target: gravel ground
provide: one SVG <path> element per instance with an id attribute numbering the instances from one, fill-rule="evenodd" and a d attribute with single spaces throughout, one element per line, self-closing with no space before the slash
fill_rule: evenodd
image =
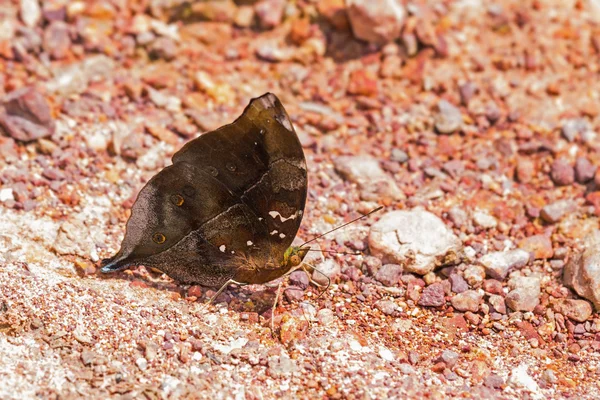
<path id="1" fill-rule="evenodd" d="M 0 379 L 0 398 L 310 398 L 355 399 L 386 398 L 595 399 L 600 391 L 600 178 L 600 4 L 597 0 L 469 1 L 320 0 L 202 1 L 157 0 L 119 1 L 8 0 L 0 4 Z M 187 140 L 236 119 L 250 99 L 269 91 L 278 95 L 290 115 L 305 151 L 309 170 L 309 195 L 299 239 L 307 240 L 383 204 L 386 209 L 318 241 L 321 248 L 337 254 L 310 253 L 315 282 L 333 281 L 326 291 L 312 284 L 303 272 L 295 272 L 285 282 L 287 290 L 273 317 L 270 310 L 278 284 L 229 288 L 207 307 L 216 289 L 181 284 L 142 266 L 113 275 L 100 275 L 97 263 L 118 250 L 130 209 L 140 189 Z"/>

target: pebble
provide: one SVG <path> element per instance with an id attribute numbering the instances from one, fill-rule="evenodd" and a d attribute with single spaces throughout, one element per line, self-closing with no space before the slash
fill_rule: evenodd
<path id="1" fill-rule="evenodd" d="M 483 290 L 487 293 L 501 295 L 503 294 L 503 290 L 502 283 L 499 281 L 495 279 L 488 279 L 484 281 L 482 286 Z"/>
<path id="2" fill-rule="evenodd" d="M 592 314 L 592 307 L 590 303 L 585 300 L 573 299 L 559 299 L 553 304 L 554 311 L 560 313 L 569 318 L 575 321 L 581 322 L 585 322 Z"/>
<path id="3" fill-rule="evenodd" d="M 397 306 L 393 301 L 387 300 L 381 300 L 376 303 L 375 302 L 375 307 L 380 310 L 383 314 L 387 315 L 391 315 L 396 311 L 398 307 Z"/>
<path id="4" fill-rule="evenodd" d="M 551 223 L 555 223 L 560 221 L 563 217 L 569 213 L 573 212 L 576 208 L 576 203 L 571 200 L 561 200 L 545 206 L 541 210 L 540 215 L 545 222 Z"/>
<path id="5" fill-rule="evenodd" d="M 499 295 L 493 294 L 489 297 L 488 301 L 495 311 L 501 314 L 506 314 L 506 307 L 504 298 Z"/>
<path id="6" fill-rule="evenodd" d="M 145 371 L 146 370 L 148 366 L 148 360 L 147 362 L 146 358 L 140 357 L 138 358 L 137 358 L 135 362 L 138 367 L 141 371 Z"/>
<path id="7" fill-rule="evenodd" d="M 335 315 L 333 311 L 329 309 L 325 308 L 318 311 L 316 317 L 320 325 L 327 326 L 332 324 L 335 318 Z"/>
<path id="8" fill-rule="evenodd" d="M 298 287 L 293 286 L 289 286 L 285 289 L 284 294 L 286 298 L 289 302 L 299 302 L 304 296 L 304 290 Z"/>
<path id="9" fill-rule="evenodd" d="M 528 183 L 532 181 L 535 175 L 536 170 L 535 169 L 535 164 L 532 160 L 528 159 L 520 159 L 517 164 L 516 170 L 516 174 L 517 180 L 521 183 Z"/>
<path id="10" fill-rule="evenodd" d="M 496 227 L 498 223 L 497 219 L 485 211 L 477 210 L 473 214 L 473 218 L 476 225 L 484 229 L 491 229 Z"/>
<path id="11" fill-rule="evenodd" d="M 382 196 L 388 197 L 395 200 L 402 200 L 406 197 L 396 183 L 382 168 L 379 162 L 376 158 L 369 156 L 342 156 L 334 159 L 334 166 L 337 172 L 342 175 L 345 179 L 358 185 L 364 200 L 369 200 L 380 201 Z"/>
<path id="12" fill-rule="evenodd" d="M 482 295 L 478 291 L 472 290 L 467 290 L 467 291 L 457 294 L 451 299 L 451 303 L 454 308 L 459 311 L 465 312 L 466 311 L 477 312 L 479 308 L 479 304 L 482 299 Z"/>
<path id="13" fill-rule="evenodd" d="M 254 5 L 254 11 L 258 20 L 260 27 L 264 29 L 271 29 L 281 24 L 283 17 L 286 4 L 286 0 L 261 0 Z"/>
<path id="14" fill-rule="evenodd" d="M 575 179 L 575 172 L 573 168 L 566 159 L 560 158 L 554 161 L 551 166 L 550 176 L 552 180 L 556 185 L 560 186 L 564 186 L 573 184 Z"/>
<path id="15" fill-rule="evenodd" d="M 506 295 L 505 300 L 506 305 L 515 311 L 533 311 L 540 301 L 539 298 L 541 290 L 540 285 L 540 278 L 536 276 L 530 276 L 526 277 L 522 276 L 517 276 L 509 280 L 508 285 L 512 290 Z"/>
<path id="16" fill-rule="evenodd" d="M 38 0 L 20 0 L 20 14 L 21 18 L 25 25 L 31 28 L 35 27 L 40 21 L 42 16 L 42 12 Z"/>
<path id="17" fill-rule="evenodd" d="M 12 92 L 6 95 L 4 100 L 0 105 L 0 126 L 5 130 L 8 135 L 17 140 L 22 141 L 31 141 L 52 135 L 55 130 L 55 124 L 49 104 L 45 97 L 33 87 L 23 87 Z"/>
<path id="18" fill-rule="evenodd" d="M 580 296 L 592 302 L 596 309 L 600 309 L 600 230 L 595 230 L 586 237 L 583 247 L 583 251 L 570 259 L 564 269 L 563 277 L 563 281 L 565 285 L 571 288 Z"/>
<path id="19" fill-rule="evenodd" d="M 291 273 L 289 279 L 291 284 L 303 290 L 307 289 L 309 285 L 309 279 L 307 273 L 303 271 L 298 270 Z"/>
<path id="20" fill-rule="evenodd" d="M 383 44 L 399 39 L 406 15 L 404 8 L 400 2 L 396 0 L 346 0 L 346 11 L 353 33 L 356 38 L 370 43 L 379 44 Z"/>
<path id="21" fill-rule="evenodd" d="M 589 130 L 590 130 L 590 125 L 587 120 L 583 119 L 570 119 L 565 121 L 561 129 L 562 135 L 570 142 L 576 141 L 577 137 Z"/>
<path id="22" fill-rule="evenodd" d="M 69 33 L 68 26 L 64 21 L 54 21 L 44 30 L 43 41 L 43 49 L 54 59 L 62 59 L 68 56 L 72 44 Z"/>
<path id="23" fill-rule="evenodd" d="M 435 283 L 423 289 L 421 296 L 418 302 L 418 304 L 422 306 L 433 307 L 442 307 L 445 303 L 445 294 L 443 285 L 440 283 Z"/>
<path id="24" fill-rule="evenodd" d="M 584 184 L 593 179 L 597 171 L 597 167 L 592 164 L 587 158 L 581 157 L 577 157 L 575 164 L 575 178 L 578 183 Z"/>
<path id="25" fill-rule="evenodd" d="M 479 260 L 485 269 L 486 275 L 494 279 L 503 280 L 507 276 L 511 269 L 524 267 L 529 261 L 529 254 L 526 250 L 519 249 L 514 250 L 493 252 L 485 255 Z"/>
<path id="26" fill-rule="evenodd" d="M 410 272 L 424 275 L 433 270 L 441 264 L 451 264 L 457 260 L 457 255 L 462 247 L 462 243 L 450 229 L 435 215 L 422 209 L 417 208 L 412 210 L 401 210 L 388 212 L 381 217 L 379 221 L 372 225 L 369 237 L 369 247 L 373 255 L 381 258 L 383 262 L 403 265 L 406 272 Z M 430 240 L 433 236 L 437 240 Z"/>
<path id="27" fill-rule="evenodd" d="M 408 161 L 410 159 L 409 158 L 408 154 L 404 151 L 400 149 L 396 148 L 395 148 L 391 150 L 390 160 L 395 161 L 400 163 L 404 163 Z"/>
<path id="28" fill-rule="evenodd" d="M 479 287 L 485 278 L 485 269 L 478 265 L 468 265 L 465 269 L 463 273 L 465 279 L 471 287 Z"/>
<path id="29" fill-rule="evenodd" d="M 468 284 L 462 276 L 457 274 L 450 274 L 449 278 L 451 285 L 452 291 L 455 293 L 462 293 L 468 290 L 469 289 L 469 285 Z"/>
<path id="30" fill-rule="evenodd" d="M 395 264 L 383 264 L 377 272 L 374 277 L 385 286 L 396 286 L 399 282 L 402 275 L 403 269 L 401 265 Z"/>
<path id="31" fill-rule="evenodd" d="M 547 259 L 552 258 L 554 252 L 550 238 L 545 235 L 540 234 L 524 238 L 519 244 L 519 248 L 520 248 L 530 253 L 532 253 L 535 259 Z"/>
<path id="32" fill-rule="evenodd" d="M 459 359 L 459 354 L 453 351 L 449 350 L 444 350 L 440 356 L 440 360 L 444 362 L 447 368 L 452 369 L 457 363 Z"/>
<path id="33" fill-rule="evenodd" d="M 437 131 L 442 134 L 449 134 L 453 133 L 461 128 L 463 123 L 462 115 L 459 109 L 447 101 L 445 100 L 440 100 L 438 104 L 438 112 L 435 117 L 435 126 Z"/>
<path id="34" fill-rule="evenodd" d="M 164 37 L 159 37 L 151 43 L 148 49 L 149 53 L 152 57 L 157 58 L 163 59 L 167 61 L 173 60 L 177 55 L 177 47 L 175 43 L 172 39 Z"/>
<path id="35" fill-rule="evenodd" d="M 338 277 L 341 273 L 341 268 L 339 264 L 333 259 L 327 259 L 319 264 L 317 268 L 313 272 L 312 276 L 312 280 L 317 283 L 325 286 L 332 280 Z"/>
<path id="36" fill-rule="evenodd" d="M 268 367 L 267 371 L 270 376 L 274 378 L 279 378 L 290 375 L 294 373 L 298 370 L 295 360 L 291 359 L 286 355 L 282 355 L 280 356 L 274 356 L 269 358 L 268 363 Z"/>

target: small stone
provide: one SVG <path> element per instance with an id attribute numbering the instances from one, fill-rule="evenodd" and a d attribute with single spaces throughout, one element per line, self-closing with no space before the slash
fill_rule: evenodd
<path id="1" fill-rule="evenodd" d="M 493 294 L 489 297 L 488 301 L 495 311 L 501 314 L 506 314 L 506 307 L 504 298 L 502 296 Z"/>
<path id="2" fill-rule="evenodd" d="M 484 266 L 486 275 L 494 279 L 503 280 L 508 274 L 511 269 L 520 268 L 526 265 L 529 260 L 529 254 L 527 251 L 520 249 L 515 250 L 494 252 L 487 254 L 480 259 L 480 263 Z"/>
<path id="3" fill-rule="evenodd" d="M 455 206 L 456 207 L 453 207 L 449 210 L 448 215 L 449 219 L 453 222 L 455 226 L 461 228 L 459 227 L 465 226 L 468 222 L 468 215 L 465 210 Z"/>
<path id="4" fill-rule="evenodd" d="M 327 326 L 332 324 L 335 318 L 335 316 L 332 310 L 325 308 L 318 311 L 316 317 L 320 325 Z"/>
<path id="5" fill-rule="evenodd" d="M 298 271 L 294 271 L 290 276 L 290 283 L 295 286 L 296 286 L 303 290 L 307 289 L 309 285 L 309 279 L 307 273 L 303 271 L 299 270 Z"/>
<path id="6" fill-rule="evenodd" d="M 69 33 L 68 26 L 64 21 L 54 21 L 44 30 L 43 41 L 43 49 L 54 59 L 62 59 L 68 56 L 72 44 Z"/>
<path id="7" fill-rule="evenodd" d="M 369 70 L 363 69 L 351 71 L 348 84 L 347 89 L 348 94 L 354 95 L 367 96 L 376 96 L 378 92 L 378 81 L 377 77 L 374 73 Z"/>
<path id="8" fill-rule="evenodd" d="M 155 40 L 151 44 L 148 49 L 149 53 L 153 58 L 162 59 L 169 61 L 174 59 L 177 55 L 177 47 L 175 43 L 172 39 L 164 37 L 160 37 Z"/>
<path id="9" fill-rule="evenodd" d="M 312 275 L 312 280 L 317 283 L 325 286 L 331 282 L 329 281 L 338 277 L 341 273 L 341 268 L 339 264 L 335 260 L 331 259 L 327 259 L 318 265 L 318 270 L 319 271 L 315 270 Z"/>
<path id="10" fill-rule="evenodd" d="M 459 311 L 465 312 L 466 311 L 477 312 L 479 308 L 479 304 L 483 298 L 480 293 L 474 290 L 467 290 L 467 291 L 457 294 L 451 299 L 451 303 L 454 308 Z"/>
<path id="11" fill-rule="evenodd" d="M 584 322 L 591 316 L 592 312 L 592 307 L 589 302 L 584 300 L 570 299 L 558 299 L 554 304 L 554 310 L 575 321 L 580 322 Z"/>
<path id="12" fill-rule="evenodd" d="M 388 287 L 395 286 L 399 283 L 403 270 L 402 266 L 397 264 L 384 264 L 377 272 L 375 275 L 375 279 L 382 283 L 383 285 Z"/>
<path id="13" fill-rule="evenodd" d="M 518 181 L 522 183 L 528 183 L 532 181 L 536 173 L 535 166 L 534 162 L 529 159 L 520 159 L 517 164 L 516 171 L 516 176 Z"/>
<path id="14" fill-rule="evenodd" d="M 21 18 L 25 25 L 31 28 L 35 27 L 40 21 L 42 16 L 42 12 L 38 0 L 20 0 L 20 14 Z"/>
<path id="15" fill-rule="evenodd" d="M 407 153 L 400 149 L 396 148 L 393 148 L 391 152 L 390 160 L 395 161 L 400 163 L 404 163 L 408 161 L 409 157 Z"/>
<path id="16" fill-rule="evenodd" d="M 135 360 L 136 364 L 141 371 L 145 371 L 146 370 L 148 366 L 148 362 L 145 358 L 141 357 L 140 357 Z"/>
<path id="17" fill-rule="evenodd" d="M 455 366 L 458 361 L 459 357 L 459 354 L 453 351 L 449 350 L 444 350 L 440 356 L 440 360 L 444 362 L 446 367 L 450 369 L 451 369 Z"/>
<path id="18" fill-rule="evenodd" d="M 554 183 L 559 186 L 564 186 L 573 184 L 575 179 L 575 172 L 573 168 L 568 161 L 562 158 L 558 158 L 552 163 L 551 168 L 550 176 Z"/>
<path id="19" fill-rule="evenodd" d="M 396 0 L 346 0 L 346 10 L 354 36 L 358 39 L 368 42 L 378 44 L 384 44 L 395 40 L 400 37 L 401 31 L 406 17 L 406 13 L 400 1 Z"/>
<path id="20" fill-rule="evenodd" d="M 424 289 L 418 302 L 418 304 L 422 306 L 433 307 L 442 307 L 445 303 L 445 297 L 444 288 L 441 283 L 434 283 Z"/>
<path id="21" fill-rule="evenodd" d="M 257 17 L 260 26 L 264 29 L 271 29 L 280 25 L 282 21 L 286 4 L 286 0 L 261 0 L 255 4 L 254 11 Z"/>
<path id="22" fill-rule="evenodd" d="M 396 311 L 398 307 L 397 306 L 393 301 L 387 300 L 381 300 L 374 304 L 376 308 L 386 315 L 391 315 Z"/>
<path id="23" fill-rule="evenodd" d="M 488 279 L 484 281 L 482 286 L 483 290 L 487 293 L 501 295 L 503 294 L 503 289 L 502 284 L 500 281 L 493 279 Z"/>
<path id="24" fill-rule="evenodd" d="M 568 119 L 563 125 L 561 131 L 566 140 L 570 142 L 576 141 L 577 137 L 590 130 L 590 125 L 587 120 L 583 119 Z"/>
<path id="25" fill-rule="evenodd" d="M 596 230 L 587 236 L 584 242 L 584 250 L 570 259 L 564 270 L 563 279 L 564 284 L 572 289 L 580 296 L 592 302 L 596 309 L 600 309 L 600 231 Z"/>
<path id="26" fill-rule="evenodd" d="M 485 378 L 484 383 L 485 386 L 490 388 L 497 389 L 501 389 L 505 385 L 504 380 L 502 377 L 496 374 L 492 373 Z"/>
<path id="27" fill-rule="evenodd" d="M 0 202 L 13 201 L 15 200 L 13 190 L 14 189 L 5 187 L 5 188 L 0 189 Z"/>
<path id="28" fill-rule="evenodd" d="M 468 265 L 463 273 L 465 279 L 471 287 L 479 287 L 485 278 L 485 269 L 478 265 Z"/>
<path id="29" fill-rule="evenodd" d="M 188 297 L 194 297 L 199 298 L 201 297 L 203 292 L 201 287 L 197 285 L 193 285 L 188 289 L 187 294 Z"/>
<path id="30" fill-rule="evenodd" d="M 445 100 L 441 100 L 438 104 L 438 112 L 435 117 L 435 126 L 437 131 L 442 134 L 450 134 L 456 131 L 461 129 L 463 122 L 461 113 L 459 109 L 450 103 Z"/>
<path id="31" fill-rule="evenodd" d="M 397 185 L 393 178 L 387 175 L 376 158 L 369 156 L 342 156 L 334 159 L 334 166 L 337 172 L 347 180 L 356 183 L 361 191 L 361 197 L 365 200 L 380 201 L 382 196 L 388 197 L 394 200 L 401 200 L 407 198 Z"/>
<path id="32" fill-rule="evenodd" d="M 390 263 L 403 265 L 406 271 L 424 275 L 440 266 L 456 263 L 462 246 L 461 242 L 447 226 L 436 215 L 421 209 L 391 211 L 385 214 L 372 226 L 369 236 L 369 247 L 373 255 L 382 259 L 384 263 Z M 437 240 L 430 240 L 433 236 Z"/>
<path id="33" fill-rule="evenodd" d="M 4 129 L 8 135 L 17 140 L 24 141 L 30 141 L 49 136 L 53 134 L 55 129 L 55 124 L 48 101 L 37 91 L 32 87 L 25 87 L 16 90 L 6 95 L 5 100 L 0 105 L 0 128 Z"/>
<path id="34" fill-rule="evenodd" d="M 540 285 L 540 278 L 535 276 L 523 277 L 513 277 L 509 281 L 509 286 L 512 290 L 507 295 L 505 299 L 506 305 L 515 311 L 533 311 L 535 307 L 539 304 L 539 298 L 541 290 Z"/>
<path id="35" fill-rule="evenodd" d="M 455 293 L 462 293 L 468 290 L 469 289 L 469 285 L 468 284 L 462 276 L 457 274 L 451 274 L 449 277 L 451 284 L 452 291 Z"/>
<path id="36" fill-rule="evenodd" d="M 487 212 L 479 210 L 476 210 L 473 214 L 473 218 L 476 225 L 484 229 L 491 229 L 496 227 L 498 223 L 495 217 L 494 217 Z"/>
<path id="37" fill-rule="evenodd" d="M 459 93 L 461 100 L 461 104 L 467 107 L 469 103 L 474 96 L 477 92 L 477 88 L 475 84 L 472 82 L 467 82 L 459 86 Z"/>
<path id="38" fill-rule="evenodd" d="M 544 206 L 541 211 L 540 214 L 543 220 L 549 223 L 555 223 L 560 221 L 565 215 L 574 211 L 576 207 L 576 205 L 573 201 L 569 200 L 561 200 L 554 203 Z"/>
<path id="39" fill-rule="evenodd" d="M 575 169 L 575 178 L 578 183 L 584 184 L 593 179 L 597 171 L 597 167 L 592 164 L 588 159 L 583 157 L 576 158 Z"/>
<path id="40" fill-rule="evenodd" d="M 301 301 L 304 296 L 304 290 L 298 287 L 293 286 L 289 286 L 285 289 L 284 294 L 286 298 L 289 302 L 297 302 Z"/>
<path id="41" fill-rule="evenodd" d="M 268 363 L 268 367 L 267 371 L 270 376 L 274 378 L 279 378 L 292 375 L 294 373 L 298 370 L 298 368 L 295 361 L 291 359 L 286 355 L 279 356 L 274 356 L 269 358 Z"/>
<path id="42" fill-rule="evenodd" d="M 524 238 L 519 244 L 519 248 L 520 248 L 530 253 L 532 253 L 535 259 L 547 259 L 552 258 L 553 254 L 553 250 L 552 243 L 549 237 L 540 234 Z"/>

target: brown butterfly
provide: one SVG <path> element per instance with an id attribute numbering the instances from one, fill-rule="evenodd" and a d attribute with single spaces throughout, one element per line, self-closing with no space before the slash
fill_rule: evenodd
<path id="1" fill-rule="evenodd" d="M 287 113 L 275 95 L 268 93 L 250 101 L 242 115 L 232 123 L 205 134 L 189 142 L 172 157 L 173 164 L 160 171 L 143 187 L 134 203 L 120 250 L 114 257 L 103 261 L 102 272 L 110 272 L 141 264 L 161 271 L 178 281 L 215 287 L 222 286 L 231 281 L 250 284 L 265 283 L 283 276 L 301 263 L 308 251 L 309 247 L 290 247 L 302 220 L 307 194 L 307 169 L 303 150 Z"/>

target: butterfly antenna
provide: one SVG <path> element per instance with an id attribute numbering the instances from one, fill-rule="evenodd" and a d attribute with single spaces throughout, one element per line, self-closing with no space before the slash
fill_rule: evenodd
<path id="1" fill-rule="evenodd" d="M 360 252 L 340 252 L 332 250 L 327 250 L 313 249 L 309 249 L 306 251 L 312 251 L 325 253 L 337 255 L 362 255 L 362 253 Z"/>
<path id="2" fill-rule="evenodd" d="M 365 218 L 378 211 L 379 211 L 384 208 L 384 206 L 380 206 L 376 208 L 365 214 L 350 221 L 332 229 L 324 233 L 319 235 L 308 241 L 299 246 L 301 248 L 310 243 L 330 233 L 345 227 L 355 222 Z"/>

